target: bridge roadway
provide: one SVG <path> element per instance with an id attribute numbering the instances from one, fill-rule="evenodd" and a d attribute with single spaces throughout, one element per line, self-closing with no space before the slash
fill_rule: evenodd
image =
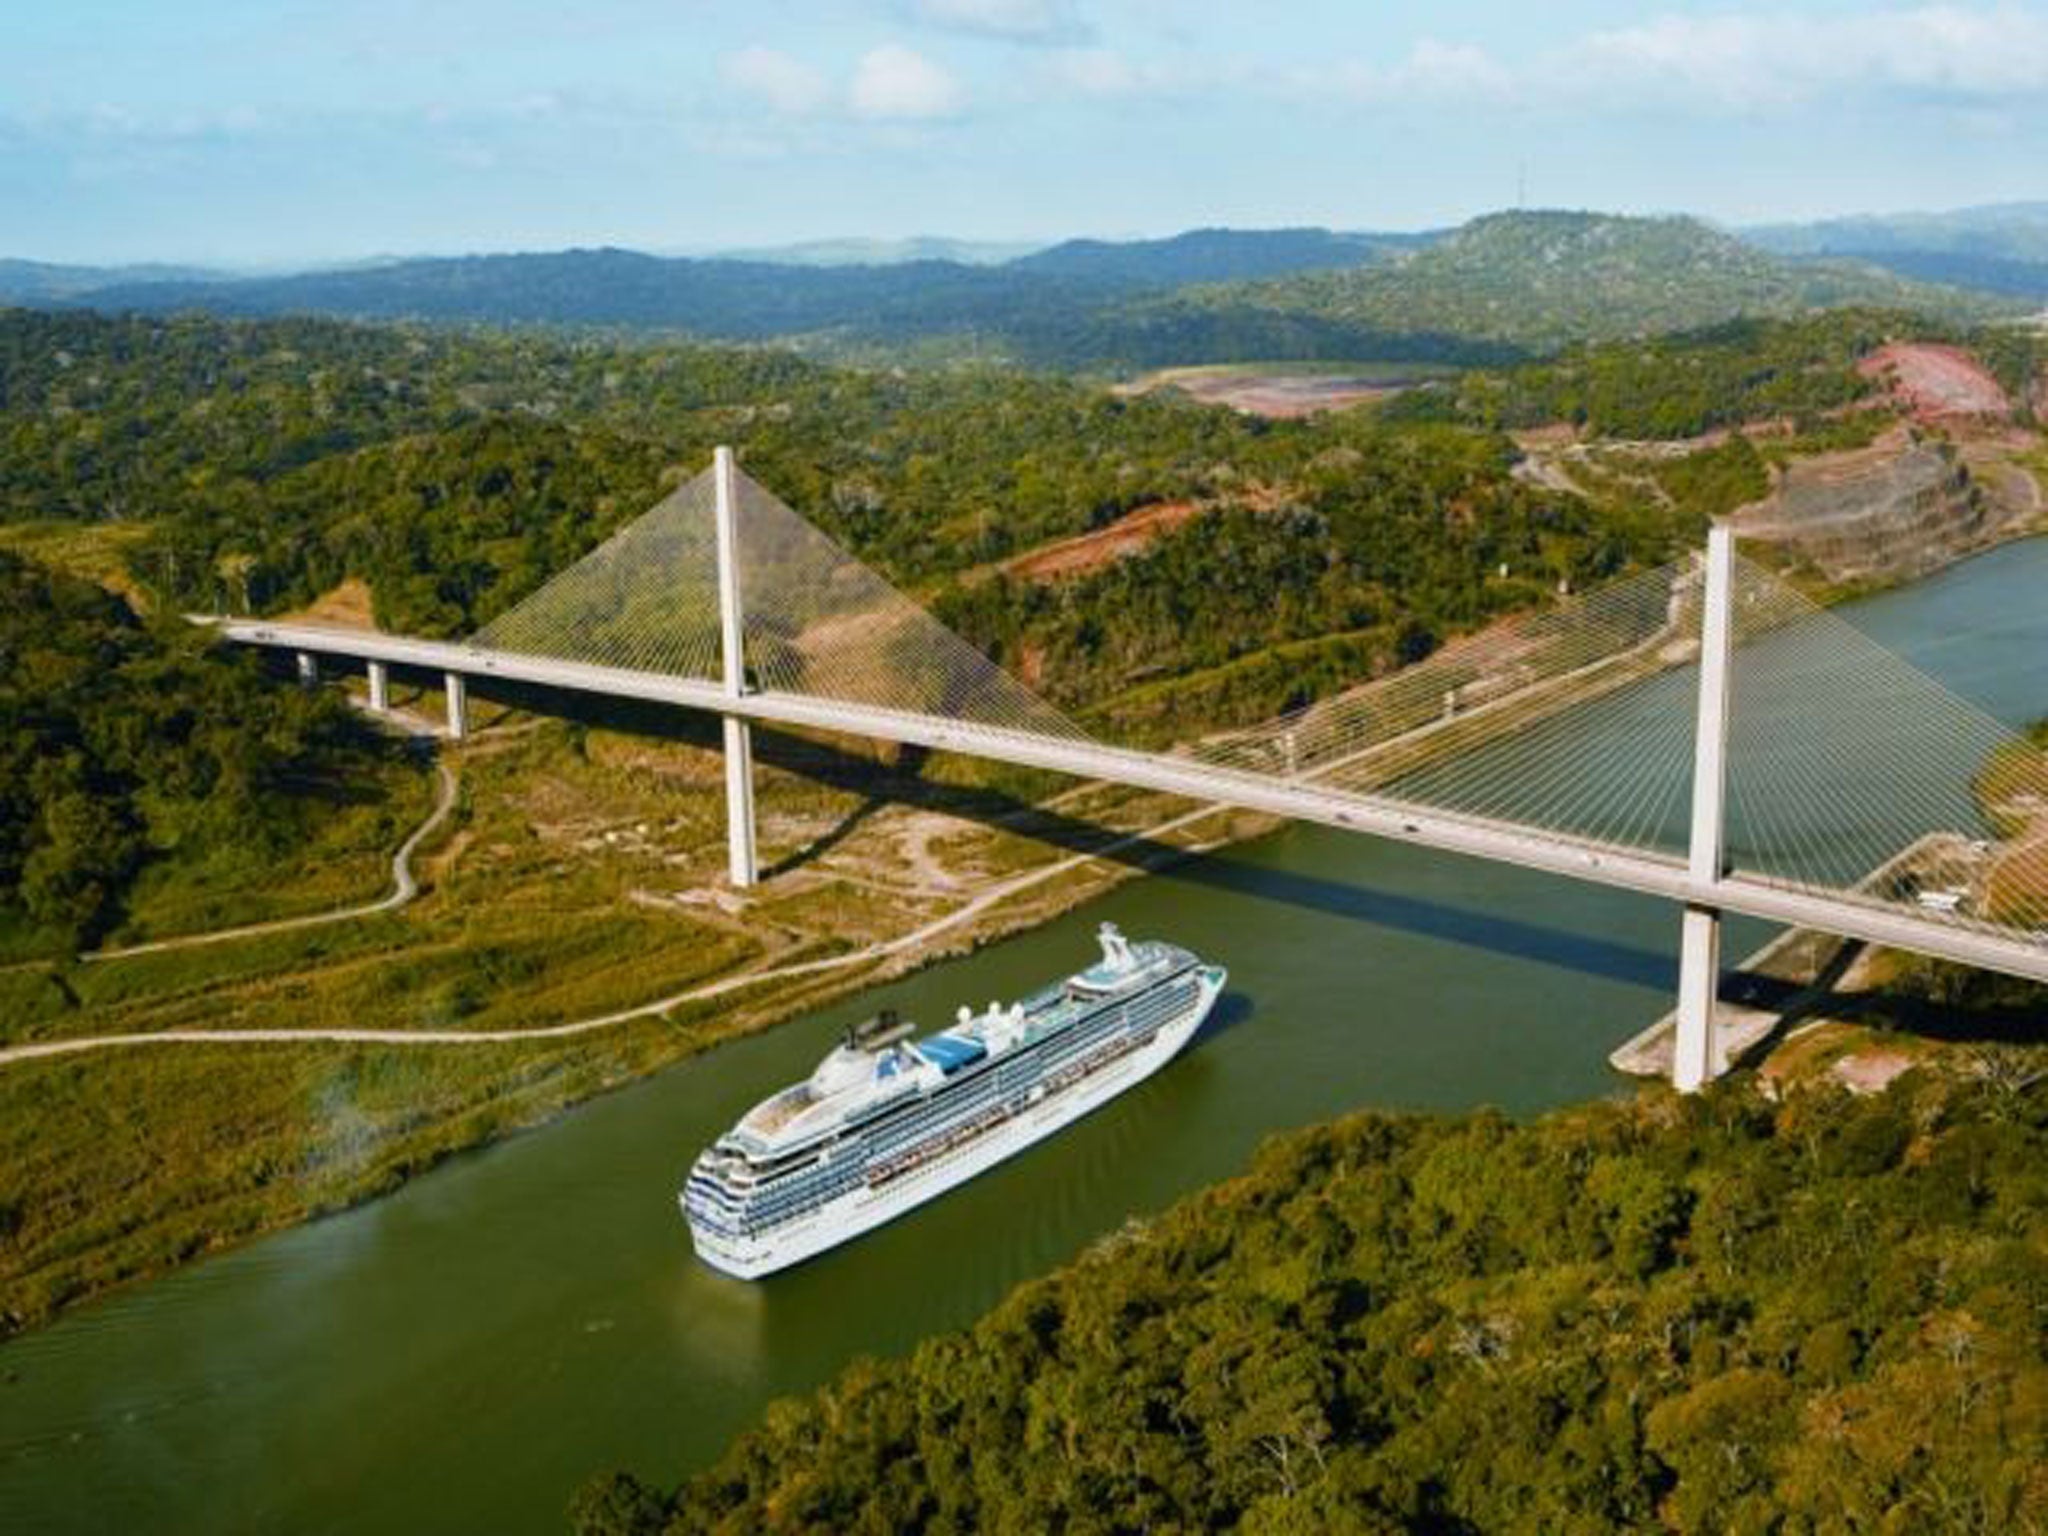
<path id="1" fill-rule="evenodd" d="M 229 640 L 260 647 L 556 687 L 587 693 L 669 704 L 729 716 L 892 741 L 1190 797 L 1382 837 L 1889 946 L 2014 976 L 2048 982 L 2048 943 L 1952 919 L 1924 917 L 1866 896 L 1822 894 L 1740 873 L 1705 882 L 1690 875 L 1684 858 L 1618 848 L 1546 830 L 1416 806 L 1396 799 L 1297 780 L 1274 779 L 1186 759 L 776 691 L 729 694 L 720 683 L 337 627 L 252 620 L 220 620 L 216 627 Z"/>

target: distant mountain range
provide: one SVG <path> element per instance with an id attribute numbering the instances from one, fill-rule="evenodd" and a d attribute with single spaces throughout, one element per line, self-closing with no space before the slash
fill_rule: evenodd
<path id="1" fill-rule="evenodd" d="M 700 258 L 802 266 L 894 265 L 922 261 L 945 261 L 968 265 L 997 265 L 1042 249 L 1045 242 L 995 242 L 962 240 L 935 236 L 920 236 L 894 240 L 851 237 L 810 241 L 774 246 L 728 248 L 692 253 Z"/>
<path id="2" fill-rule="evenodd" d="M 1763 226 L 1742 231 L 1745 238 L 1765 249 L 1794 257 L 1851 257 L 1913 278 L 2048 302 L 2048 201 L 1994 205 L 1946 212 L 1839 218 L 1810 223 Z"/>
<path id="3" fill-rule="evenodd" d="M 1410 234 L 1339 232 L 1318 228 L 1248 231 L 1214 228 L 1189 231 L 1169 238 L 1118 242 L 1082 239 L 1070 240 L 1018 258 L 1008 264 L 1011 270 L 1125 283 L 1135 287 L 1158 287 L 1271 277 L 1295 272 L 1355 267 L 1401 251 L 1420 248 L 1441 237 L 1441 231 Z"/>
<path id="4" fill-rule="evenodd" d="M 1756 226 L 1741 230 L 1743 237 L 1764 248 L 1787 255 L 1822 255 L 1852 252 L 1947 252 L 2029 261 L 2048 261 L 2048 201 L 1997 204 L 1938 213 L 1850 216 L 1806 223 Z"/>
<path id="5" fill-rule="evenodd" d="M 35 305 L 72 298 L 121 284 L 166 282 L 193 283 L 224 280 L 231 275 L 204 268 L 166 264 L 145 264 L 113 267 L 55 264 L 19 259 L 0 258 L 0 303 Z"/>
<path id="6" fill-rule="evenodd" d="M 237 280 L 132 278 L 15 295 L 19 302 L 79 304 L 106 310 L 169 311 L 188 309 L 243 316 L 309 313 L 378 320 L 581 326 L 685 333 L 718 340 L 791 342 L 815 350 L 857 351 L 930 344 L 948 356 L 966 353 L 1052 365 L 1183 360 L 1182 341 L 1159 336 L 1148 321 L 1128 335 L 1112 321 L 1115 310 L 1133 297 L 1172 291 L 1192 281 L 1239 280 L 1369 260 L 1429 237 L 1332 233 L 1324 230 L 1202 231 L 1165 239 L 1117 243 L 1074 240 L 994 265 L 930 259 L 823 266 L 788 260 L 662 257 L 615 249 L 423 259 Z M 1243 341 L 1261 355 L 1320 355 L 1349 343 L 1321 324 L 1259 319 L 1260 334 Z M 1216 326 L 1207 316 L 1190 327 L 1189 345 L 1206 345 Z"/>
<path id="7" fill-rule="evenodd" d="M 2002 251 L 1891 246 L 1869 259 L 1843 259 L 1824 249 L 1831 240 L 1878 239 L 1870 222 L 1775 228 L 1745 240 L 1694 220 L 1538 211 L 1490 214 L 1453 231 L 1395 234 L 1303 229 L 1190 231 L 1170 238 L 1120 242 L 1073 240 L 998 261 L 937 258 L 816 264 L 803 256 L 856 248 L 873 257 L 890 251 L 842 241 L 782 250 L 775 259 L 661 257 L 614 249 L 402 260 L 281 276 L 233 277 L 187 269 L 92 269 L 0 261 L 0 301 L 150 312 L 195 309 L 231 315 L 310 313 L 379 320 L 586 327 L 690 334 L 712 340 L 783 343 L 844 355 L 941 359 L 971 356 L 1052 367 L 1127 368 L 1214 361 L 1318 358 L 1497 362 L 1573 342 L 1696 327 L 1740 315 L 1782 315 L 1854 303 L 1981 317 L 2001 311 L 1991 293 L 2032 297 L 2019 218 L 2012 215 Z M 1976 294 L 1931 282 L 1973 272 Z"/>

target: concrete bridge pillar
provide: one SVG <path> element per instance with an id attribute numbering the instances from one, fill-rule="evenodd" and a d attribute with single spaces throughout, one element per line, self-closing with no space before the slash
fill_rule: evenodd
<path id="1" fill-rule="evenodd" d="M 758 882 L 750 727 L 746 721 L 727 715 L 723 719 L 723 745 L 727 804 L 728 866 L 730 882 L 736 887 L 749 887 Z"/>
<path id="2" fill-rule="evenodd" d="M 732 449 L 721 445 L 714 450 L 716 537 L 721 623 L 722 682 L 726 695 L 739 699 L 747 690 L 737 544 L 737 474 Z M 729 878 L 734 887 L 752 887 L 758 880 L 750 727 L 744 719 L 726 714 L 723 723 Z"/>
<path id="3" fill-rule="evenodd" d="M 444 673 L 444 689 L 446 704 L 446 731 L 449 739 L 459 741 L 465 739 L 468 734 L 468 721 L 466 699 L 466 679 L 462 674 L 451 671 Z"/>
<path id="4" fill-rule="evenodd" d="M 317 684 L 319 675 L 317 658 L 311 652 L 301 651 L 296 653 L 296 670 L 298 680 L 303 687 L 311 688 Z"/>
<path id="5" fill-rule="evenodd" d="M 366 665 L 368 688 L 368 706 L 373 712 L 384 713 L 389 711 L 388 664 L 371 659 Z"/>
<path id="6" fill-rule="evenodd" d="M 1732 650 L 1734 547 L 1732 529 L 1718 524 L 1709 533 L 1706 556 L 1689 868 L 1692 885 L 1708 894 L 1725 876 L 1725 802 L 1730 658 Z M 1721 1071 L 1715 1019 L 1718 995 L 1721 912 L 1717 904 L 1708 899 L 1688 903 L 1682 921 L 1679 988 L 1672 1081 L 1680 1092 L 1696 1092 Z"/>

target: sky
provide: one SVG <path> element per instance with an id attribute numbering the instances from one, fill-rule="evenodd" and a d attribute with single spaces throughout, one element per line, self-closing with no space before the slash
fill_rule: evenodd
<path id="1" fill-rule="evenodd" d="M 1697 213 L 1728 224 L 2048 198 L 2048 0 L 2033 4 L 1622 3 L 1618 0 L 1235 0 L 130 0 L 11 0 L 0 59 L 0 256 L 99 263 L 165 260 L 257 267 L 409 254 L 613 245 L 693 252 L 838 237 L 950 236 L 995 242 L 1156 235 L 1204 225 L 1419 229 L 1514 205 Z"/>

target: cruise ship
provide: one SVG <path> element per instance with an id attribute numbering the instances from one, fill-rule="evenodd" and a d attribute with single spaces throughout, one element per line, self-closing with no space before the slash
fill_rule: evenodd
<path id="1" fill-rule="evenodd" d="M 1021 1151 L 1152 1074 L 1186 1045 L 1221 993 L 1227 973 L 1172 944 L 1127 941 L 1111 923 L 1101 925 L 1101 961 L 1012 1005 L 960 1010 L 954 1026 L 921 1038 L 891 1013 L 852 1029 L 808 1078 L 765 1099 L 696 1159 L 679 1197 L 699 1257 L 718 1269 L 749 1280 L 789 1267 L 892 1219 Z"/>

